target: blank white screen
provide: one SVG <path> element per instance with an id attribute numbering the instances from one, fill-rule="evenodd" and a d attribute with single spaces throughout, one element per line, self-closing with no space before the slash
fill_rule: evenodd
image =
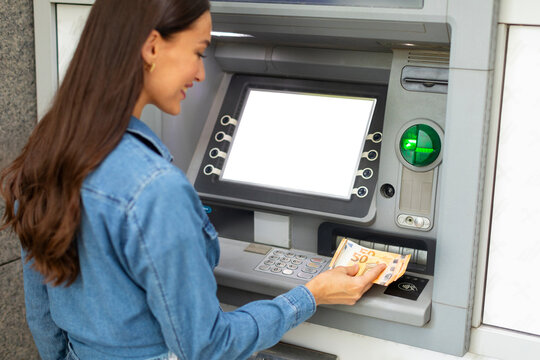
<path id="1" fill-rule="evenodd" d="M 330 96 L 326 95 L 260 90 L 253 90 L 249 92 L 220 180 L 237 182 L 277 189 L 346 199 L 350 198 L 365 138 L 377 99 Z"/>

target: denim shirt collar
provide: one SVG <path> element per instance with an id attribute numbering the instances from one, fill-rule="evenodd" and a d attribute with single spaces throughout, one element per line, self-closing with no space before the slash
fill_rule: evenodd
<path id="1" fill-rule="evenodd" d="M 126 132 L 128 132 L 140 138 L 144 141 L 146 141 L 152 145 L 162 157 L 171 162 L 173 161 L 173 157 L 167 148 L 155 133 L 144 123 L 140 120 L 132 115 Z"/>

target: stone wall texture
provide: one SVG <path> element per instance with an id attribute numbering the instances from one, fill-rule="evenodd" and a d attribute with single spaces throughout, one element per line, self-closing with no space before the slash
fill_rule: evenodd
<path id="1" fill-rule="evenodd" d="M 0 168 L 7 166 L 20 152 L 36 122 L 36 95 L 33 5 L 33 0 L 1 0 L 0 5 Z M 20 259 L 20 248 L 16 237 L 8 231 L 2 231 L 0 235 L 0 359 L 30 360 L 39 358 L 25 320 L 23 283 L 22 278 L 22 265 Z M 0 199 L 0 214 L 4 213 L 4 203 Z"/>

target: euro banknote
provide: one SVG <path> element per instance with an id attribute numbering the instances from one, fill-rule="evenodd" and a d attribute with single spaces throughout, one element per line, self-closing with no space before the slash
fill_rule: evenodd
<path id="1" fill-rule="evenodd" d="M 338 266 L 349 266 L 355 263 L 359 263 L 359 269 L 356 276 L 360 276 L 378 264 L 386 264 L 386 268 L 372 283 L 387 286 L 391 283 L 396 280 L 404 274 L 408 265 L 411 254 L 404 255 L 366 248 L 346 238 L 343 238 L 334 255 L 329 265 L 331 269 Z"/>

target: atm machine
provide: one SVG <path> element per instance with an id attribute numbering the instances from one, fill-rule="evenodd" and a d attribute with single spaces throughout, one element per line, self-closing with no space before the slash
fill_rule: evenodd
<path id="1" fill-rule="evenodd" d="M 487 120 L 487 102 L 492 66 L 493 29 L 496 1 L 361 0 L 308 1 L 252 0 L 247 1 L 212 1 L 214 37 L 206 60 L 207 80 L 189 94 L 179 118 L 164 116 L 162 137 L 198 192 L 208 214 L 220 235 L 221 259 L 215 273 L 219 286 L 218 296 L 223 303 L 239 306 L 252 300 L 271 298 L 307 281 L 324 270 L 343 236 L 367 247 L 412 255 L 407 274 L 388 288 L 376 285 L 354 306 L 320 306 L 309 322 L 460 356 L 468 350 L 478 225 Z"/>
<path id="2" fill-rule="evenodd" d="M 219 286 L 218 295 L 222 303 L 238 306 L 253 300 L 271 298 L 305 282 L 325 270 L 340 240 L 345 237 L 368 247 L 412 256 L 405 276 L 387 288 L 375 284 L 355 306 L 320 306 L 308 322 L 458 356 L 467 352 L 469 344 L 483 187 L 498 0 L 435 0 L 212 0 L 213 38 L 205 60 L 206 80 L 189 90 L 180 115 L 175 117 L 149 110 L 143 119 L 152 124 L 175 157 L 175 164 L 183 169 L 199 194 L 209 216 L 220 235 L 221 258 L 215 274 Z M 57 80 L 47 78 L 54 60 L 52 31 L 57 0 L 35 2 L 36 28 L 36 44 L 50 44 L 50 48 L 37 49 L 38 111 L 42 113 L 46 102 L 44 86 Z M 91 5 L 91 0 L 64 1 L 68 3 Z"/>

